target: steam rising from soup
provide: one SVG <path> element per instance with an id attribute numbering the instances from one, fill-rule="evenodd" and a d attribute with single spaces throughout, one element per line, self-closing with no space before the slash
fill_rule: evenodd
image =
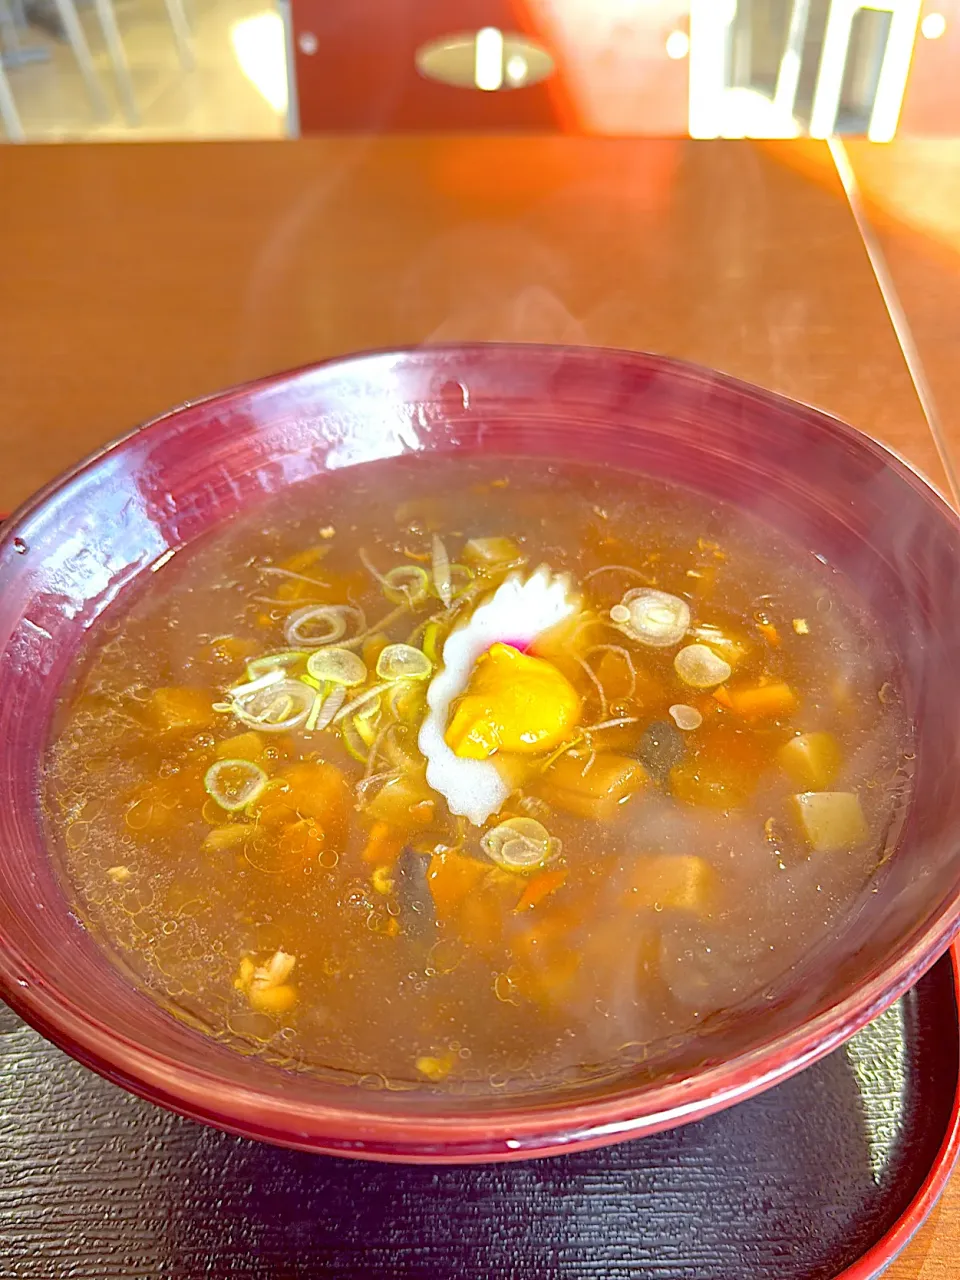
<path id="1" fill-rule="evenodd" d="M 655 1073 L 696 1055 L 701 1028 L 789 984 L 804 955 L 839 929 L 888 852 L 909 796 L 912 734 L 899 695 L 896 665 L 877 626 L 836 573 L 759 522 L 695 494 L 607 469 L 438 459 L 375 463 L 296 490 L 177 554 L 91 641 L 89 661 L 63 706 L 49 754 L 44 804 L 85 922 L 171 1011 L 281 1066 L 396 1088 L 498 1093 L 586 1078 L 626 1062 Z"/>

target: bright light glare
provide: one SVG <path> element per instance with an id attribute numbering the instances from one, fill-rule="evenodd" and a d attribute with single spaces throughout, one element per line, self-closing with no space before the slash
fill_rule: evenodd
<path id="1" fill-rule="evenodd" d="M 515 54 L 507 60 L 505 71 L 507 79 L 514 85 L 521 85 L 527 76 L 528 66 L 526 59 L 521 55 Z"/>
<path id="2" fill-rule="evenodd" d="M 944 35 L 946 28 L 946 19 L 941 13 L 933 12 L 926 15 L 923 19 L 920 26 L 921 34 L 927 39 L 933 40 L 938 39 Z"/>
<path id="3" fill-rule="evenodd" d="M 478 31 L 475 40 L 475 63 L 474 78 L 477 89 L 493 91 L 500 89 L 503 83 L 503 34 L 498 28 L 486 27 Z"/>
<path id="4" fill-rule="evenodd" d="M 688 36 L 684 31 L 674 30 L 668 35 L 665 45 L 666 55 L 673 60 L 681 60 L 689 54 L 690 41 Z"/>
<path id="5" fill-rule="evenodd" d="M 283 21 L 278 13 L 266 11 L 233 23 L 230 29 L 230 40 L 241 71 L 273 109 L 280 115 L 285 114 L 288 104 L 287 70 Z"/>

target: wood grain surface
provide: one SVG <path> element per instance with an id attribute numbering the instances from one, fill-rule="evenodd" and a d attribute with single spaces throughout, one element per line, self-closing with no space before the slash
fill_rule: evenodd
<path id="1" fill-rule="evenodd" d="M 708 364 L 826 408 L 891 444 L 944 490 L 948 481 L 860 236 L 823 144 L 526 138 L 321 138 L 303 142 L 0 148 L 0 439 L 0 509 L 9 509 L 65 467 L 143 419 L 186 399 L 283 367 L 363 348 L 461 338 L 583 342 L 654 350 Z M 960 1244 L 960 1185 L 954 1182 L 936 1215 L 889 1272 L 897 1280 L 956 1276 Z M 107 1196 L 128 1121 L 105 1136 L 95 1114 L 56 1142 L 94 1151 L 81 1176 Z M 145 1133 L 188 1202 L 207 1203 L 190 1179 L 204 1174 L 202 1154 L 169 1155 L 184 1138 L 157 1114 Z M 138 1225 L 108 1202 L 99 1228 L 133 1256 L 164 1223 L 148 1218 Z M 15 1109 L 3 1131 L 25 1173 L 34 1159 L 35 1131 L 18 1129 Z M 18 1215 L 35 1203 L 29 1184 L 0 1183 L 0 1211 Z M 47 1207 L 51 1232 L 69 1229 L 70 1219 Z M 0 1272 L 14 1276 L 90 1274 L 40 1269 Z M 46 1114 L 44 1142 L 58 1129 L 55 1102 Z M 116 1275 L 189 1274 L 157 1266 Z M 24 1060 L 23 1072 L 50 1070 L 42 1056 Z M 308 1225 L 287 1223 L 291 1248 Z M 959 423 L 944 438 L 960 445 Z M 305 1275 L 294 1265 L 276 1275 Z"/>

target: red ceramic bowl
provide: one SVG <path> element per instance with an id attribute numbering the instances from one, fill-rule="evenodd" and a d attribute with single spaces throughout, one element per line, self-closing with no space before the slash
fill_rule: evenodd
<path id="1" fill-rule="evenodd" d="M 26 1020 L 81 1061 L 147 1099 L 235 1132 L 313 1151 L 411 1161 L 514 1159 L 593 1146 L 661 1129 L 729 1105 L 779 1081 L 833 1049 L 909 987 L 947 946 L 960 919 L 960 798 L 957 744 L 960 709 L 960 522 L 935 492 L 896 458 L 856 431 L 812 409 L 702 369 L 642 354 L 527 346 L 475 346 L 365 355 L 267 379 L 176 411 L 140 429 L 52 485 L 8 521 L 0 545 L 0 993 Z M 734 502 L 781 529 L 846 572 L 884 621 L 900 654 L 918 735 L 917 789 L 897 851 L 844 930 L 819 949 L 793 990 L 745 1015 L 733 1028 L 698 1042 L 694 1056 L 669 1079 L 643 1082 L 623 1075 L 581 1092 L 482 1102 L 362 1091 L 286 1073 L 236 1053 L 169 1016 L 99 949 L 77 921 L 44 841 L 38 809 L 38 777 L 58 687 L 83 649 L 87 631 L 159 557 L 285 487 L 406 451 L 435 452 L 585 459 L 658 476 Z"/>

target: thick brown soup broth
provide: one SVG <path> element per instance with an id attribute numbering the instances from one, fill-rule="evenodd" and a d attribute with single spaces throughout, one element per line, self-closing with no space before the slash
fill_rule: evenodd
<path id="1" fill-rule="evenodd" d="M 49 754 L 44 804 L 83 921 L 168 1008 L 239 1048 L 294 1068 L 405 1087 L 500 1092 L 587 1077 L 615 1063 L 690 1061 L 703 1028 L 786 988 L 807 953 L 835 935 L 891 848 L 909 796 L 913 736 L 901 702 L 896 664 L 877 625 L 837 573 L 763 524 L 704 496 L 605 469 L 502 460 L 496 465 L 446 459 L 376 463 L 291 492 L 170 558 L 128 605 L 98 627 L 82 675 L 64 701 Z"/>

